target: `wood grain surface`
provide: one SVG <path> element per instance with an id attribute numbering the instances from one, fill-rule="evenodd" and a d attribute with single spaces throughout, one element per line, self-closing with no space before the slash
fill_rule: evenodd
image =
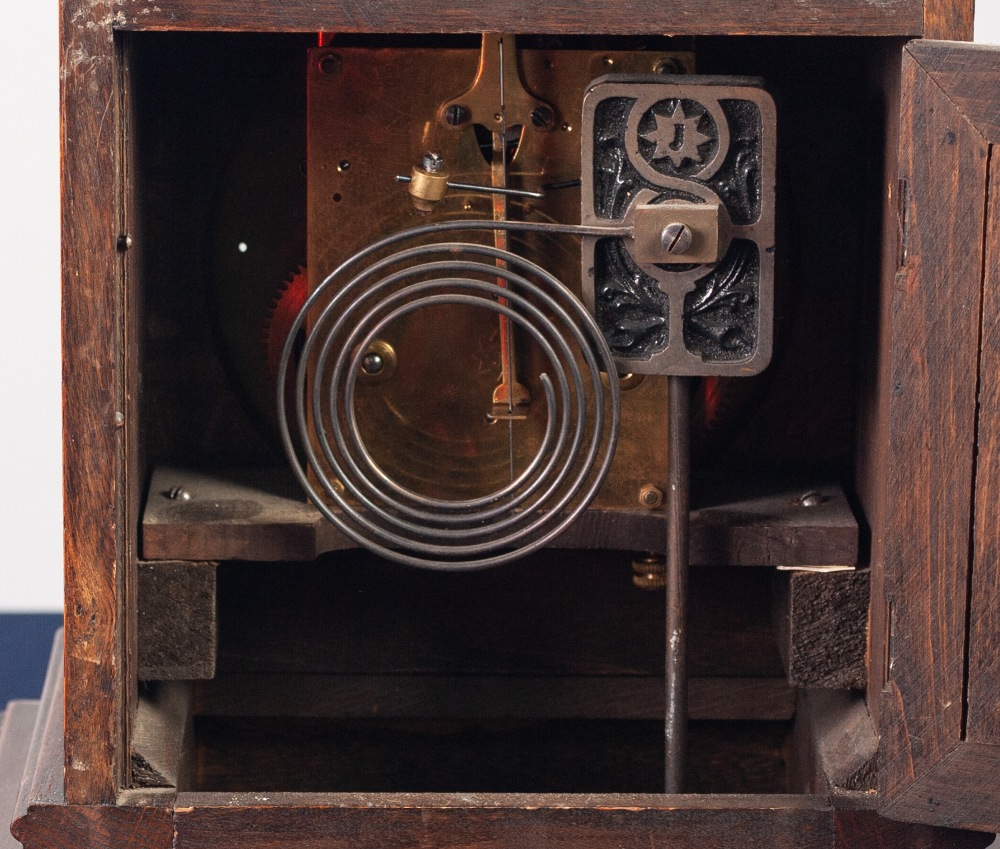
<path id="1" fill-rule="evenodd" d="M 828 794 L 846 804 L 853 803 L 856 793 L 864 793 L 869 804 L 874 802 L 874 785 L 876 781 L 878 740 L 862 695 L 845 691 L 814 690 L 800 692 L 796 715 L 794 754 L 791 767 L 793 788 L 815 794 Z"/>
<path id="2" fill-rule="evenodd" d="M 779 0 L 766 4 L 735 4 L 728 0 L 680 0 L 666 7 L 644 6 L 640 18 L 635 7 L 625 1 L 574 3 L 561 0 L 541 5 L 516 3 L 511 0 L 468 0 L 460 4 L 409 3 L 404 0 L 380 0 L 361 4 L 332 0 L 320 4 L 303 0 L 287 0 L 279 4 L 234 4 L 218 0 L 122 0 L 115 4 L 115 26 L 125 29 L 164 30 L 178 29 L 288 31 L 391 32 L 490 32 L 498 29 L 541 34 L 591 32 L 607 34 L 630 34 L 654 32 L 661 34 L 893 35 L 921 35 L 926 13 L 920 0 Z M 943 31 L 949 30 L 947 17 L 937 14 L 931 17 Z M 961 2 L 961 8 L 971 8 L 971 3 Z"/>
<path id="3" fill-rule="evenodd" d="M 902 240 L 900 206 L 908 191 L 899 178 L 897 162 L 899 148 L 900 60 L 903 43 L 890 41 L 881 45 L 873 59 L 876 69 L 876 89 L 881 102 L 884 131 L 881 150 L 872 151 L 881 169 L 880 199 L 872 220 L 879 223 L 879 248 L 873 260 L 876 276 L 862 301 L 863 332 L 861 336 L 863 370 L 858 389 L 858 447 L 854 471 L 858 498 L 863 510 L 870 539 L 870 601 L 868 630 L 867 683 L 869 710 L 877 727 L 880 721 L 880 704 L 878 696 L 887 677 L 888 601 L 885 589 L 885 562 L 886 532 L 892 511 L 886 476 L 890 446 L 889 431 L 889 412 L 892 396 L 890 340 L 893 334 L 892 294 L 896 275 L 901 262 Z"/>
<path id="4" fill-rule="evenodd" d="M 625 0 L 605 4 L 529 6 L 475 0 L 445 9 L 390 0 L 367 4 L 290 2 L 241 6 L 216 0 L 118 1 L 81 0 L 63 6 L 61 107 L 66 571 L 65 690 L 53 687 L 29 755 L 31 771 L 15 830 L 26 847 L 239 847 L 328 846 L 333 839 L 357 846 L 523 846 L 527 835 L 545 842 L 597 846 L 850 846 L 943 845 L 941 832 L 893 828 L 860 813 L 832 813 L 827 801 L 800 797 L 688 797 L 674 802 L 594 799 L 545 803 L 534 797 L 479 804 L 450 800 L 287 799 L 285 805 L 265 805 L 260 796 L 181 796 L 176 808 L 114 806 L 126 783 L 132 661 L 130 548 L 136 522 L 135 482 L 128 475 L 138 450 L 125 436 L 136 420 L 128 401 L 138 382 L 125 380 L 126 322 L 125 263 L 114 246 L 126 223 L 124 90 L 114 30 L 233 29 L 433 32 L 489 30 L 500 21 L 524 32 L 631 32 L 967 36 L 973 4 L 954 0 L 781 0 L 748 8 L 723 0 L 687 0 L 637 17 Z M 998 589 L 995 554 L 985 532 L 996 524 L 997 399 L 982 380 L 978 471 L 974 480 L 976 376 L 996 373 L 996 252 L 986 254 L 985 323 L 980 327 L 981 252 L 988 151 L 1000 122 L 991 98 L 1000 76 L 993 58 L 984 50 L 916 44 L 906 50 L 903 122 L 904 155 L 900 272 L 886 287 L 886 378 L 884 472 L 873 488 L 884 503 L 873 515 L 876 585 L 885 595 L 886 690 L 879 709 L 885 732 L 883 785 L 893 814 L 990 829 L 1000 791 L 988 779 L 996 776 L 997 629 L 991 601 Z M 982 363 L 974 355 L 980 330 L 985 344 Z M 985 74 L 968 84 L 971 66 Z M 970 579 L 969 540 L 975 557 Z"/>
<path id="5" fill-rule="evenodd" d="M 172 813 L 169 808 L 147 806 L 141 807 L 121 807 L 110 805 L 63 805 L 50 804 L 38 808 L 32 813 L 31 822 L 20 825 L 17 835 L 25 849 L 116 849 L 171 849 L 173 842 Z"/>
<path id="6" fill-rule="evenodd" d="M 776 602 L 773 614 L 778 645 L 790 684 L 799 688 L 864 689 L 866 676 L 867 614 L 869 603 L 869 569 L 825 573 L 793 572 L 777 575 Z"/>
<path id="7" fill-rule="evenodd" d="M 966 732 L 967 739 L 1000 747 L 1000 617 L 997 612 L 1000 601 L 1000 540 L 997 532 L 1000 527 L 1000 163 L 991 147 L 983 289 L 983 317 L 979 390 L 978 450 L 976 474 L 973 556 L 969 621 L 969 657 Z M 1000 807 L 1000 790 L 996 806 Z"/>
<path id="8" fill-rule="evenodd" d="M 895 818 L 992 829 L 998 825 L 1000 786 L 985 792 L 991 786 L 985 753 L 963 744 L 970 577 L 970 540 L 976 539 L 972 519 L 984 223 L 989 141 L 928 68 L 934 69 L 939 48 L 926 42 L 904 52 L 902 98 L 900 185 L 904 187 L 900 268 L 893 287 L 888 451 L 886 524 L 873 532 L 885 535 L 884 563 L 873 563 L 873 570 L 884 570 L 888 638 L 886 680 L 878 709 L 883 751 L 880 789 L 885 810 Z M 953 44 L 939 47 L 946 63 L 954 61 Z"/>
<path id="9" fill-rule="evenodd" d="M 390 564 L 363 553 L 324 558 L 312 564 L 220 564 L 218 585 L 219 675 L 242 674 L 568 676 L 663 675 L 664 605 L 662 594 L 635 588 L 628 553 L 546 551 L 499 569 L 457 575 Z M 692 572 L 689 671 L 694 677 L 779 677 L 784 673 L 770 622 L 770 575 L 767 569 L 702 567 Z M 337 623 L 337 639 L 331 639 L 331 623 Z"/>
<path id="10" fill-rule="evenodd" d="M 963 0 L 924 0 L 924 20 L 922 34 L 925 39 L 939 39 L 959 41 L 971 41 L 973 37 L 973 25 L 974 11 L 973 4 Z"/>
<path id="11" fill-rule="evenodd" d="M 65 575 L 66 728 L 67 799 L 79 803 L 111 802 L 124 776 L 125 726 L 124 578 L 123 513 L 123 420 L 121 262 L 116 252 L 120 203 L 120 103 L 110 4 L 89 2 L 62 6 L 61 156 L 62 160 L 63 382 Z"/>
<path id="12" fill-rule="evenodd" d="M 1000 140 L 1000 110 L 996 94 L 1000 81 L 1000 67 L 995 46 L 979 44 L 935 43 L 928 41 L 914 41 L 907 45 L 906 51 L 910 60 L 916 62 L 928 77 L 938 85 L 953 104 L 952 108 L 961 113 L 991 144 Z"/>
<path id="13" fill-rule="evenodd" d="M 153 563 L 138 563 L 137 622 L 137 673 L 139 680 L 192 680 L 209 679 L 215 676 L 217 639 L 216 604 L 216 567 L 214 563 L 165 561 Z"/>
<path id="14" fill-rule="evenodd" d="M 27 757 L 11 831 L 26 849 L 117 849 L 124 846 L 137 849 L 168 849 L 171 840 L 170 811 L 165 809 L 116 807 L 112 805 L 84 805 L 68 803 L 63 768 L 64 737 L 63 712 L 64 697 L 62 635 L 58 632 Z"/>
<path id="15" fill-rule="evenodd" d="M 752 847 L 786 849 L 979 849 L 993 838 L 989 835 L 896 823 L 875 816 L 871 794 L 841 795 L 833 806 L 829 795 L 646 795 L 299 793 L 264 792 L 152 794 L 148 791 L 122 791 L 116 805 L 67 805 L 60 766 L 63 747 L 61 645 L 57 644 L 38 711 L 43 721 L 35 724 L 13 832 L 26 849 L 168 849 L 301 847 L 327 849 L 331 846 L 373 847 L 480 846 L 496 849 L 507 846 L 670 847 Z"/>
<path id="16" fill-rule="evenodd" d="M 427 846 L 499 849 L 550 844 L 627 849 L 701 849 L 705 844 L 721 849 L 756 847 L 830 848 L 832 841 L 832 814 L 820 798 L 772 796 L 580 797 L 471 797 L 397 796 L 313 797 L 322 807 L 308 809 L 309 797 L 286 797 L 293 807 L 274 804 L 275 794 L 262 802 L 252 794 L 232 795 L 182 794 L 177 798 L 177 849 L 222 849 L 239 846 L 249 849 L 275 849 L 286 846 L 288 834 L 294 830 L 300 849 L 324 849 L 332 845 L 350 845 L 356 849 Z M 237 822 L 246 830 L 237 836 Z"/>
<path id="17" fill-rule="evenodd" d="M 525 718 L 654 719 L 664 716 L 664 689 L 662 676 L 562 676 L 558 677 L 394 675 L 356 676 L 286 675 L 225 676 L 199 689 L 195 710 L 198 715 L 337 718 L 438 718 L 521 719 Z M 695 720 L 790 720 L 795 713 L 795 693 L 782 678 L 692 678 L 688 687 L 688 715 Z"/>
<path id="18" fill-rule="evenodd" d="M 354 544 L 330 524 L 304 497 L 286 472 L 275 470 L 234 469 L 200 470 L 159 467 L 153 473 L 143 518 L 143 556 L 149 560 L 307 560 L 325 552 L 355 548 Z M 855 565 L 858 554 L 858 524 L 840 486 L 775 484 L 758 481 L 745 492 L 735 492 L 730 480 L 698 494 L 691 512 L 691 564 L 774 565 Z M 608 510 L 591 508 L 553 543 L 554 547 L 665 551 L 667 519 L 661 510 Z M 191 496 L 186 502 L 168 497 L 179 486 Z M 803 494 L 816 494 L 817 506 L 802 507 Z"/>
<path id="19" fill-rule="evenodd" d="M 889 849 L 894 846 L 903 849 L 975 849 L 981 849 L 992 841 L 993 835 L 968 831 L 944 830 L 917 824 L 901 823 L 879 818 L 872 809 L 838 809 L 834 811 L 835 849 Z"/>

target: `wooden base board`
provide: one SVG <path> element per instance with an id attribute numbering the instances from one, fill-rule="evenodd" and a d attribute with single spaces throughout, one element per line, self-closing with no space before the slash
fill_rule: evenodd
<path id="1" fill-rule="evenodd" d="M 172 788 L 121 791 L 117 805 L 66 805 L 63 777 L 63 705 L 62 644 L 57 642 L 30 744 L 0 744 L 0 777 L 15 774 L 23 753 L 25 762 L 12 830 L 25 849 L 273 849 L 293 845 L 300 849 L 389 849 L 430 845 L 447 849 L 487 847 L 494 849 L 574 845 L 595 849 L 701 849 L 705 844 L 724 849 L 945 849 L 982 849 L 993 839 L 991 835 L 892 822 L 876 815 L 874 793 L 845 793 L 836 795 L 649 795 L 463 794 L 199 793 L 176 793 Z M 22 729 L 27 721 L 22 715 L 15 721 Z"/>
<path id="2" fill-rule="evenodd" d="M 143 517 L 142 534 L 143 557 L 148 560 L 311 560 L 322 553 L 356 546 L 327 522 L 313 505 L 306 502 L 287 472 L 234 469 L 206 471 L 160 467 L 153 472 Z M 805 486 L 777 485 L 734 496 L 731 481 L 722 489 L 693 494 L 690 549 L 692 565 L 855 565 L 858 558 L 858 524 L 842 489 L 837 485 Z M 667 516 L 662 510 L 631 510 L 589 509 L 552 545 L 565 548 L 602 548 L 632 551 L 665 551 Z M 188 493 L 190 500 L 180 501 L 170 497 L 180 487 Z M 812 496 L 805 506 L 802 500 L 806 493 Z"/>

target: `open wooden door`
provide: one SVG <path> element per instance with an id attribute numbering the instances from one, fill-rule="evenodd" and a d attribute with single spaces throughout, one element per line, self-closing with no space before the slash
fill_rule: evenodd
<path id="1" fill-rule="evenodd" d="M 883 506 L 873 524 L 873 572 L 878 574 L 873 600 L 871 706 L 882 734 L 880 792 L 882 813 L 891 818 L 988 831 L 1000 831 L 1000 148 L 1000 49 L 948 42 L 916 41 L 905 46 L 902 66 L 899 181 L 888 190 L 899 213 L 898 268 L 883 284 L 882 333 L 889 333 L 891 356 L 883 363 L 880 383 L 886 428 Z"/>

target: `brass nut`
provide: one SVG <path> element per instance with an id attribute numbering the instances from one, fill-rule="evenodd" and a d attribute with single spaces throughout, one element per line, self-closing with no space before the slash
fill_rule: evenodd
<path id="1" fill-rule="evenodd" d="M 432 172 L 420 167 L 413 167 L 411 174 L 411 180 L 408 190 L 417 209 L 423 211 L 430 211 L 435 203 L 441 200 L 446 193 L 449 176 L 447 172 Z"/>
<path id="2" fill-rule="evenodd" d="M 639 492 L 638 498 L 640 505 L 649 509 L 657 509 L 663 504 L 663 492 L 656 486 L 652 484 L 647 484 L 642 486 Z"/>
<path id="3" fill-rule="evenodd" d="M 664 557 L 650 553 L 638 559 L 632 560 L 632 579 L 635 587 L 646 590 L 656 590 L 665 588 L 665 574 L 666 566 Z"/>

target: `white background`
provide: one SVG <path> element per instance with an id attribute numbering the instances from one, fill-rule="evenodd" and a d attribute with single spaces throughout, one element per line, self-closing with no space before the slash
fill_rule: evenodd
<path id="1" fill-rule="evenodd" d="M 58 76 L 57 3 L 49 1 L 32 4 L 31 26 L 0 26 L 0 174 L 0 266 L 5 294 L 2 310 L 8 315 L 0 334 L 0 367 L 2 374 L 0 416 L 0 541 L 0 612 L 61 610 L 62 604 L 61 470 L 59 325 L 58 164 Z M 979 0 L 976 19 L 976 40 L 1000 44 L 1000 0 Z"/>

